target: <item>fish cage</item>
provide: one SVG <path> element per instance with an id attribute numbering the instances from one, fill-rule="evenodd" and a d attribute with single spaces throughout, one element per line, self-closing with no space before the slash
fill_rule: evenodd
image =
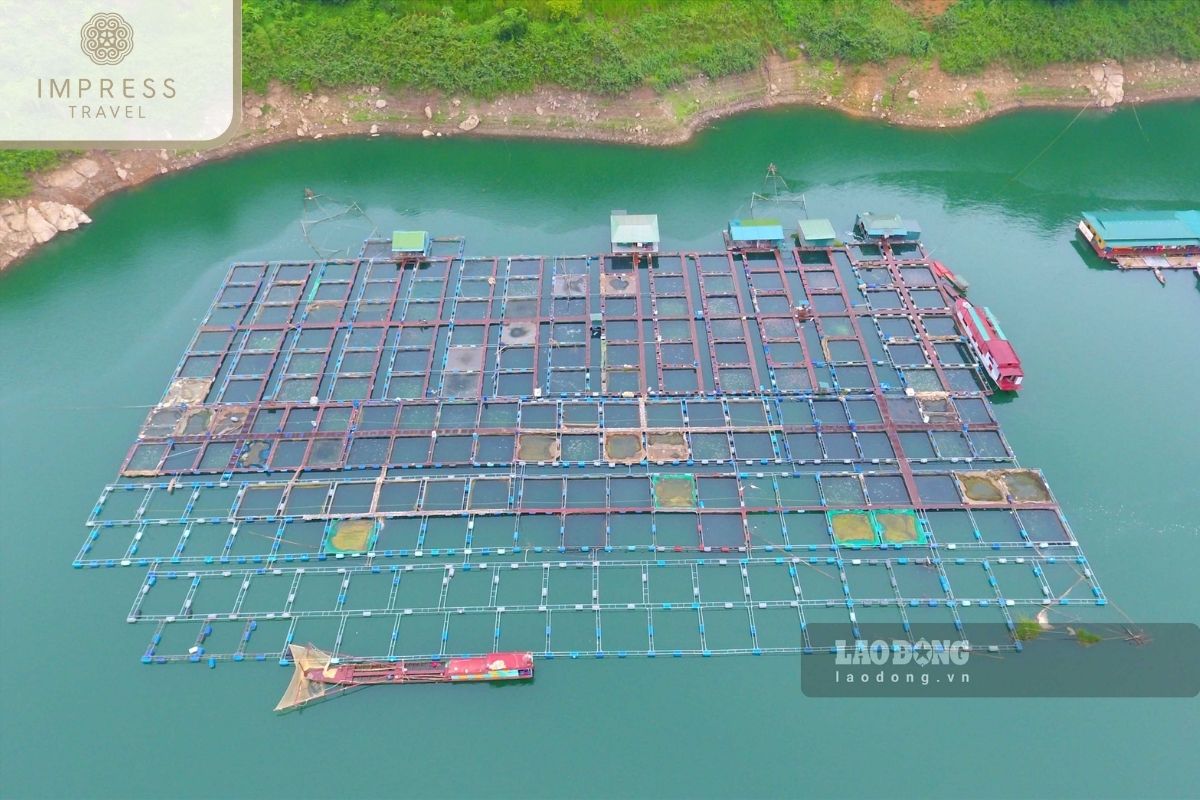
<path id="1" fill-rule="evenodd" d="M 992 412 L 988 385 L 952 317 L 953 292 L 917 242 L 648 255 L 465 257 L 462 239 L 433 239 L 430 254 L 396 259 L 387 241 L 369 241 L 358 258 L 234 264 L 118 471 L 92 508 L 75 568 L 133 568 L 144 573 L 126 620 L 152 630 L 143 662 L 291 661 L 291 646 L 309 642 L 329 659 L 426 660 L 521 650 L 546 658 L 800 653 L 827 650 L 868 623 L 914 640 L 927 630 L 1007 629 L 994 647 L 1017 646 L 1017 622 L 1048 608 L 1103 606 L 1107 601 L 1042 472 L 1020 465 Z"/>

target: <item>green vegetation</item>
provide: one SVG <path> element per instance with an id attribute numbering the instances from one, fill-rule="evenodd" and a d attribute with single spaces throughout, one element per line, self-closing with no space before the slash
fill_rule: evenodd
<path id="1" fill-rule="evenodd" d="M 937 18 L 923 19 L 897 0 L 547 0 L 243 0 L 243 79 L 249 88 L 262 91 L 272 79 L 307 91 L 320 86 L 382 85 L 488 97 L 546 84 L 611 95 L 645 85 L 661 91 L 699 75 L 714 77 L 756 70 L 769 52 L 792 58 L 805 53 L 820 64 L 819 88 L 836 97 L 845 91 L 844 65 L 912 58 L 925 67 L 936 61 L 949 73 L 969 73 L 998 62 L 1021 70 L 1056 62 L 1170 55 L 1200 60 L 1200 0 L 958 0 Z M 61 157 L 50 151 L 0 151 L 0 199 L 29 192 L 28 172 L 55 165 Z M 1031 86 L 1019 88 L 1019 96 L 1058 99 L 1060 91 Z M 896 86 L 890 82 L 884 106 L 893 105 Z M 685 104 L 675 103 L 677 116 L 688 112 Z M 976 97 L 979 108 L 987 109 L 987 98 Z"/>
<path id="2" fill-rule="evenodd" d="M 1015 93 L 1017 97 L 1022 99 L 1049 100 L 1083 99 L 1089 96 L 1088 88 L 1080 87 L 1074 88 L 1023 84 L 1017 88 Z M 1141 84 L 1144 89 L 1145 84 Z"/>
<path id="3" fill-rule="evenodd" d="M 804 52 L 822 61 L 883 62 L 896 57 L 935 59 L 950 73 L 967 73 L 997 62 L 1028 69 L 1054 62 L 1163 55 L 1200 59 L 1200 0 L 959 0 L 939 17 L 926 21 L 892 0 L 776 0 L 734 4 L 719 0 L 307 0 L 243 0 L 244 74 L 247 86 L 260 90 L 272 79 L 307 90 L 319 85 L 375 84 L 487 96 L 552 84 L 575 90 L 617 94 L 643 84 L 662 90 L 701 73 L 713 77 L 754 70 L 769 51 L 791 56 Z"/>
<path id="4" fill-rule="evenodd" d="M 243 0 L 245 83 L 260 90 L 273 78 L 306 90 L 318 85 L 382 84 L 487 96 L 547 84 L 612 94 L 646 84 L 661 90 L 701 73 L 712 77 L 754 70 L 769 51 L 796 52 L 801 44 L 815 57 L 862 62 L 925 53 L 930 37 L 919 21 L 888 0 L 776 0 L 770 3 L 729 3 L 712 0 L 681 2 L 636 2 L 557 0 L 496 0 L 490 3 L 455 0 L 445 3 L 404 0 L 349 0 L 343 1 Z"/>
<path id="5" fill-rule="evenodd" d="M 1200 3 L 1195 0 L 1153 0 L 1149 2 L 1123 2 L 1115 0 L 960 0 L 934 21 L 933 47 L 939 56 L 942 68 L 951 73 L 973 72 L 998 61 L 1020 68 L 1035 68 L 1056 62 L 1088 61 L 1100 59 L 1173 55 L 1186 59 L 1200 59 Z"/>
<path id="6" fill-rule="evenodd" d="M 1075 635 L 1077 642 L 1085 647 L 1093 645 L 1102 641 L 1102 637 L 1082 628 L 1076 630 Z"/>
<path id="7" fill-rule="evenodd" d="M 979 109 L 985 112 L 991 107 L 985 93 L 981 90 L 975 90 L 973 94 L 975 102 Z"/>
<path id="8" fill-rule="evenodd" d="M 29 173 L 55 166 L 67 154 L 50 150 L 0 150 L 0 199 L 18 197 L 28 193 L 32 187 L 29 177 Z"/>
<path id="9" fill-rule="evenodd" d="M 1039 623 L 1033 619 L 1025 618 L 1017 621 L 1015 633 L 1016 638 L 1021 641 L 1032 641 L 1038 638 L 1043 631 Z"/>

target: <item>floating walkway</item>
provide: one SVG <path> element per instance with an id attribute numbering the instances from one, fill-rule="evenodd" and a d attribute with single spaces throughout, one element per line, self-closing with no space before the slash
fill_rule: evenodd
<path id="1" fill-rule="evenodd" d="M 329 654 L 390 662 L 527 651 L 546 659 L 823 652 L 870 624 L 914 640 L 937 631 L 1009 630 L 992 648 L 1017 648 L 1016 622 L 1046 607 L 1103 607 L 1105 598 L 1042 473 L 1019 464 L 990 409 L 988 383 L 953 320 L 953 288 L 916 241 L 792 248 L 752 231 L 734 247 L 720 252 L 467 258 L 462 239 L 422 239 L 416 252 L 394 251 L 391 240 L 369 240 L 358 259 L 235 264 L 120 468 L 91 511 L 75 568 L 131 568 L 145 573 L 126 619 L 153 629 L 144 663 L 246 661 L 289 664 L 289 646 L 312 643 Z"/>

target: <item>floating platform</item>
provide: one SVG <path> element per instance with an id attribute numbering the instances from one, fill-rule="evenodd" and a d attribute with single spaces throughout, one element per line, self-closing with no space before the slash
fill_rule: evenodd
<path id="1" fill-rule="evenodd" d="M 1076 229 L 1098 256 L 1115 263 L 1122 269 L 1146 269 L 1157 273 L 1165 269 L 1192 269 L 1200 267 L 1200 210 L 1181 210 L 1180 211 L 1084 212 Z"/>
<path id="2" fill-rule="evenodd" d="M 561 256 L 466 257 L 460 239 L 432 239 L 430 256 L 394 256 L 390 241 L 368 242 L 360 258 L 234 264 L 124 462 L 91 511 L 75 567 L 139 569 L 144 575 L 126 619 L 152 630 L 143 663 L 252 661 L 292 665 L 294 644 L 313 641 L 329 656 L 392 664 L 526 651 L 540 658 L 612 658 L 822 652 L 876 624 L 907 640 L 949 630 L 996 648 L 1017 648 L 1016 622 L 1050 607 L 1075 613 L 1106 604 L 1104 595 L 1043 474 L 1019 463 L 992 412 L 989 383 L 954 320 L 952 287 L 916 241 L 796 248 L 773 245 L 706 252 Z M 1006 632 L 997 642 L 970 635 L 977 622 Z"/>

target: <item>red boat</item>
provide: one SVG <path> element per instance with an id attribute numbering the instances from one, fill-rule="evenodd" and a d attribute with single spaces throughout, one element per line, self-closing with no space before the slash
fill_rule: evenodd
<path id="1" fill-rule="evenodd" d="M 955 300 L 955 318 L 970 346 L 988 375 L 1002 391 L 1018 391 L 1023 379 L 1023 372 L 1019 358 L 994 317 L 987 308 L 981 308 L 983 314 L 963 298 Z"/>
<path id="2" fill-rule="evenodd" d="M 491 681 L 528 679 L 533 677 L 533 658 L 531 653 L 507 652 L 467 658 L 452 658 L 441 661 L 363 661 L 310 667 L 305 670 L 305 677 L 313 682 L 342 685 L 365 685 L 387 683 L 425 683 L 471 681 Z"/>
<path id="3" fill-rule="evenodd" d="M 290 651 L 295 669 L 294 677 L 275 710 L 286 711 L 355 687 L 385 684 L 482 682 L 531 680 L 534 672 L 532 652 L 504 652 L 475 657 L 451 658 L 444 660 L 370 661 L 349 661 L 336 663 L 330 655 L 312 646 L 290 645 Z"/>
<path id="4" fill-rule="evenodd" d="M 965 295 L 969 289 L 969 282 L 964 278 L 954 273 L 940 261 L 935 260 L 931 260 L 930 264 L 933 272 L 936 276 L 944 278 L 957 290 L 959 294 Z"/>

